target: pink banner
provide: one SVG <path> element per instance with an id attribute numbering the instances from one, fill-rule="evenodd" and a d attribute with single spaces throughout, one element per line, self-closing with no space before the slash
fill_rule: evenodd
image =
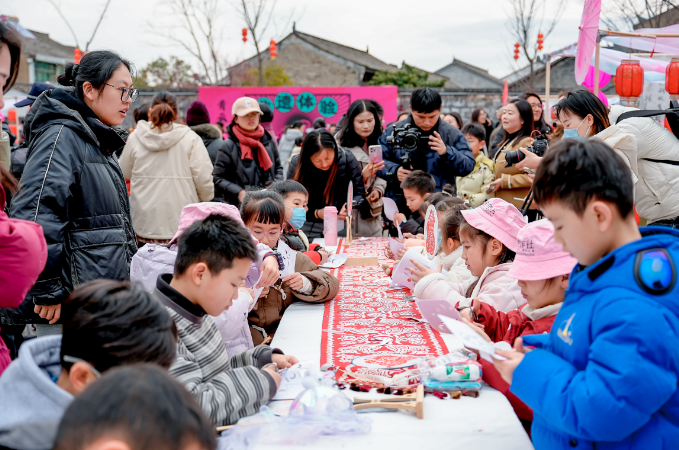
<path id="1" fill-rule="evenodd" d="M 279 136 L 283 133 L 285 127 L 295 122 L 302 121 L 310 128 L 316 118 L 324 118 L 327 124 L 338 123 L 353 101 L 360 99 L 370 99 L 379 102 L 384 109 L 384 124 L 397 120 L 398 90 L 396 86 L 329 87 L 298 87 L 285 86 L 281 87 L 199 87 L 199 99 L 206 104 L 213 122 L 221 121 L 226 125 L 232 122 L 231 107 L 238 98 L 245 96 L 254 98 L 259 101 L 266 101 L 274 112 L 273 127 L 275 133 Z"/>

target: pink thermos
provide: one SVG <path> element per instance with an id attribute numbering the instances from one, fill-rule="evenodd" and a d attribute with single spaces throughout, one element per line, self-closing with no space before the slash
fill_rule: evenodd
<path id="1" fill-rule="evenodd" d="M 337 244 L 338 233 L 337 228 L 337 219 L 338 211 L 335 206 L 326 206 L 324 209 L 324 234 L 325 246 L 336 246 Z"/>

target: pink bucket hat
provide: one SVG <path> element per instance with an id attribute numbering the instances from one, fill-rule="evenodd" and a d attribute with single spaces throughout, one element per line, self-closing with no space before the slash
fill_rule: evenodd
<path id="1" fill-rule="evenodd" d="M 499 198 L 491 198 L 477 208 L 469 210 L 465 210 L 461 211 L 464 218 L 471 226 L 484 232 L 497 239 L 515 253 L 518 249 L 517 238 L 519 230 L 523 228 L 526 224 L 522 215 L 514 205 Z"/>
<path id="2" fill-rule="evenodd" d="M 516 252 L 516 257 L 507 275 L 512 278 L 523 280 L 544 280 L 570 273 L 578 261 L 568 253 L 563 250 L 562 245 L 555 241 L 553 224 L 548 219 L 542 219 L 528 224 L 519 231 L 518 238 L 519 248 Z"/>
<path id="3" fill-rule="evenodd" d="M 234 219 L 244 226 L 238 209 L 234 206 L 229 204 L 218 202 L 205 202 L 186 205 L 182 210 L 178 229 L 170 243 L 174 243 L 183 232 L 196 221 L 204 219 L 213 214 L 218 214 L 223 216 L 230 217 Z"/>

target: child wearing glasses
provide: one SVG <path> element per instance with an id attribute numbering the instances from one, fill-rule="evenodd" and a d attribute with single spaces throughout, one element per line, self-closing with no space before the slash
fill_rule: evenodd
<path id="1" fill-rule="evenodd" d="M 337 278 L 320 268 L 304 253 L 293 250 L 280 239 L 286 219 L 284 202 L 280 194 L 270 191 L 253 191 L 246 195 L 241 205 L 241 217 L 251 234 L 262 244 L 268 245 L 279 259 L 281 278 L 271 288 L 264 288 L 254 308 L 248 316 L 254 345 L 258 345 L 275 332 L 284 312 L 290 304 L 298 300 L 317 303 L 333 299 L 339 291 L 339 282 Z"/>

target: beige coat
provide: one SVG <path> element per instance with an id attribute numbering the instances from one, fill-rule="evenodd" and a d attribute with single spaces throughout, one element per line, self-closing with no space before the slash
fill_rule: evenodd
<path id="1" fill-rule="evenodd" d="M 355 216 L 358 220 L 357 237 L 382 237 L 382 219 L 381 215 L 383 207 L 383 201 L 380 199 L 377 203 L 371 203 L 372 219 L 364 219 L 358 214 Z M 376 177 L 365 184 L 366 198 L 374 188 L 379 191 L 381 196 L 383 196 L 387 186 L 387 182 L 380 177 Z M 359 147 L 347 148 L 359 162 L 362 170 L 370 163 L 370 159 L 363 149 Z"/>
<path id="2" fill-rule="evenodd" d="M 517 208 L 521 208 L 524 201 L 515 199 L 525 199 L 529 192 L 532 183 L 528 175 L 514 166 L 507 168 L 506 165 L 505 153 L 500 150 L 517 150 L 522 147 L 524 148 L 530 145 L 530 138 L 526 137 L 517 142 L 512 141 L 504 145 L 495 155 L 495 179 L 502 179 L 502 183 L 500 189 L 495 192 L 495 196 L 515 205 Z M 535 208 L 534 202 L 531 208 Z"/>
<path id="3" fill-rule="evenodd" d="M 180 215 L 184 206 L 193 203 L 209 201 L 214 197 L 213 167 L 207 151 L 201 138 L 186 125 L 175 124 L 165 125 L 160 129 L 151 127 L 149 122 L 139 120 L 137 128 L 130 136 L 120 158 L 120 164 L 125 178 L 131 180 L 130 199 L 133 227 L 138 237 L 150 239 L 172 239 L 178 228 Z"/>

